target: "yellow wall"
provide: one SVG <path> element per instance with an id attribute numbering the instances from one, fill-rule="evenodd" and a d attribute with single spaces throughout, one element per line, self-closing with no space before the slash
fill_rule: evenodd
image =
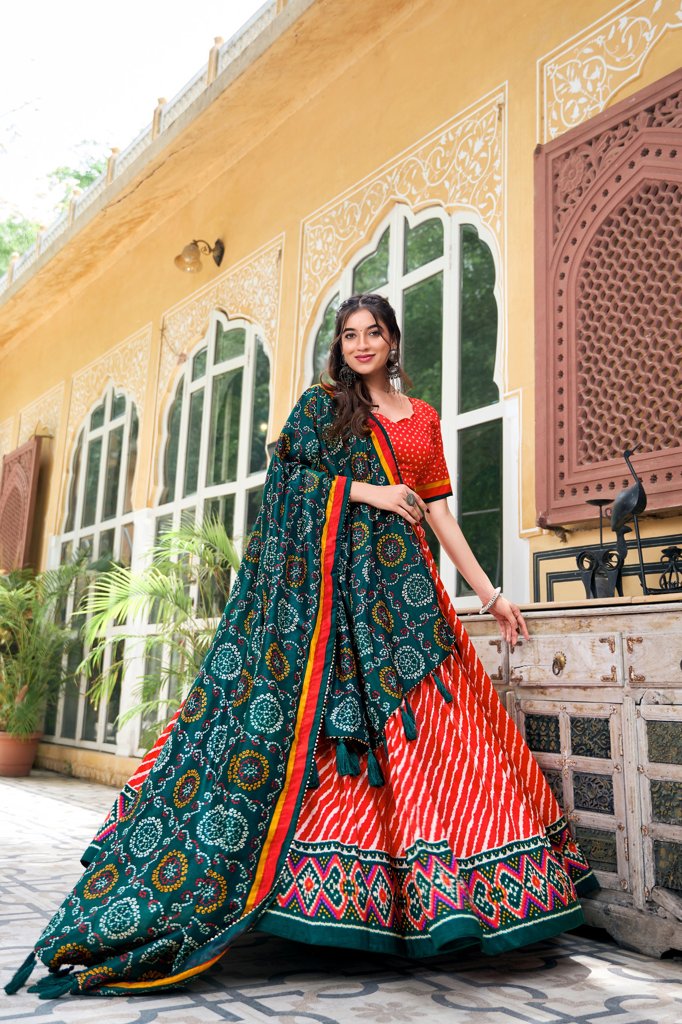
<path id="1" fill-rule="evenodd" d="M 0 309 L 0 420 L 11 445 L 17 440 L 22 409 L 63 381 L 62 409 L 54 442 L 45 534 L 60 532 L 69 455 L 66 445 L 73 374 L 149 324 L 151 341 L 134 500 L 136 508 L 152 502 L 160 418 L 166 394 L 158 396 L 157 372 L 164 314 L 177 303 L 281 234 L 284 241 L 275 366 L 273 436 L 287 413 L 302 381 L 292 371 L 300 330 L 298 298 L 301 287 L 301 224 L 306 217 L 448 120 L 506 82 L 504 190 L 504 265 L 507 333 L 506 390 L 522 393 L 522 529 L 535 551 L 558 548 L 557 537 L 535 529 L 533 354 L 533 150 L 538 141 L 538 61 L 614 10 L 608 2 L 552 0 L 538 5 L 522 0 L 480 0 L 476 3 L 408 0 L 319 0 L 250 68 L 163 148 L 125 192 L 122 201 L 111 202 Z M 682 32 L 661 28 L 659 37 L 629 81 L 617 80 L 608 103 L 617 101 L 677 68 Z M 191 237 L 214 238 L 224 238 L 227 251 L 220 273 L 209 260 L 200 279 L 177 272 L 172 258 Z M 680 518 L 665 522 L 665 533 L 680 532 Z M 587 530 L 575 543 L 591 543 L 595 534 Z M 631 3 L 625 16 L 647 7 Z M 199 338 L 186 337 L 189 349 Z"/>

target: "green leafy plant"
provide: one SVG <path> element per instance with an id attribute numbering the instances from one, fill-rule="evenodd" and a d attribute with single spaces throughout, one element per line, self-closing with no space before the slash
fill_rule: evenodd
<path id="1" fill-rule="evenodd" d="M 41 730 L 46 709 L 56 701 L 68 675 L 64 665 L 69 650 L 75 641 L 75 630 L 63 620 L 67 594 L 77 575 L 83 571 L 83 560 L 77 560 L 70 564 L 34 575 L 31 571 L 14 571 L 0 576 L 0 730 L 17 737 L 25 737 Z"/>
<path id="2" fill-rule="evenodd" d="M 79 668 L 93 681 L 88 695 L 95 705 L 111 696 L 131 657 L 143 658 L 145 669 L 139 680 L 135 704 L 118 717 L 119 726 L 139 716 L 142 720 L 143 742 L 152 740 L 181 703 L 195 679 L 212 640 L 218 619 L 227 600 L 232 572 L 239 567 L 239 556 L 221 521 L 215 518 L 206 518 L 202 524 L 186 523 L 176 530 L 162 534 L 145 567 L 137 572 L 117 564 L 98 574 L 91 583 L 82 607 L 86 621 L 85 640 L 89 652 Z"/>

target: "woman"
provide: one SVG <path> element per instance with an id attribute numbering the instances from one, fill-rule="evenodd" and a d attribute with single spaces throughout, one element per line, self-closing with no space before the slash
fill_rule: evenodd
<path id="1" fill-rule="evenodd" d="M 15 992 L 29 977 L 37 954 L 51 972 L 30 989 L 46 999 L 63 993 L 128 994 L 177 987 L 215 963 L 240 934 L 253 927 L 302 940 L 420 957 L 475 943 L 491 954 L 557 933 L 583 921 L 576 895 L 596 884 L 535 761 L 506 714 L 451 606 L 425 540 L 423 517 L 511 644 L 528 633 L 522 615 L 487 579 L 447 507 L 450 488 L 436 411 L 400 389 L 400 332 L 391 306 L 379 295 L 361 295 L 341 303 L 325 383 L 308 389 L 294 408 L 280 436 L 265 484 L 263 505 L 210 651 L 187 700 L 124 790 L 83 859 L 88 868 L 6 990 Z"/>

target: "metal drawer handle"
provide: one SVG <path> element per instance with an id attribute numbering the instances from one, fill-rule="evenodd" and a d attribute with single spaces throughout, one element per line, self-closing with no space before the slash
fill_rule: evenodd
<path id="1" fill-rule="evenodd" d="M 566 665 L 566 656 L 564 652 L 558 651 L 555 655 L 552 664 L 552 671 L 555 676 L 559 676 L 565 667 Z"/>

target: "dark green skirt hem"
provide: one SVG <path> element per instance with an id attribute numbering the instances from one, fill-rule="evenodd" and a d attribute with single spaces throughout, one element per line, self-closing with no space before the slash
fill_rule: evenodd
<path id="1" fill-rule="evenodd" d="M 256 930 L 306 944 L 358 949 L 368 952 L 395 955 L 411 959 L 422 959 L 477 946 L 485 954 L 494 955 L 549 938 L 583 924 L 585 919 L 578 903 L 562 911 L 549 914 L 534 921 L 520 922 L 501 932 L 485 933 L 479 924 L 467 914 L 453 916 L 433 925 L 429 936 L 417 937 L 398 936 L 370 926 L 324 923 L 314 923 L 267 910 L 254 926 Z"/>

